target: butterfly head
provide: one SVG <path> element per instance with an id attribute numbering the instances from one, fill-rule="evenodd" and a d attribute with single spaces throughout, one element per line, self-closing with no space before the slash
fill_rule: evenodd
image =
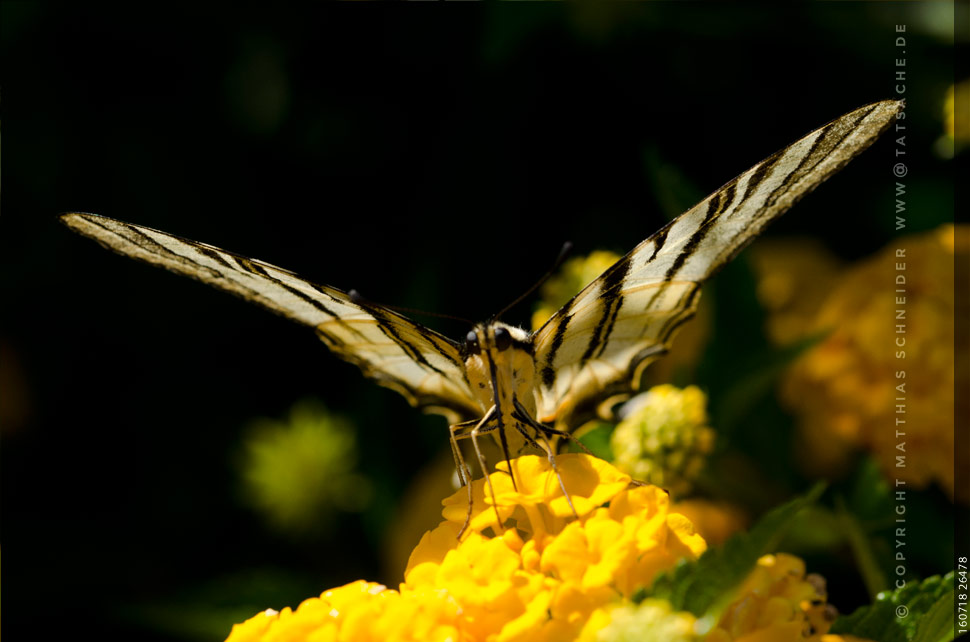
<path id="1" fill-rule="evenodd" d="M 500 322 L 492 322 L 477 325 L 466 334 L 463 345 L 463 353 L 466 359 L 486 353 L 495 356 L 506 352 L 511 348 L 532 353 L 532 344 L 529 333 L 519 328 Z"/>

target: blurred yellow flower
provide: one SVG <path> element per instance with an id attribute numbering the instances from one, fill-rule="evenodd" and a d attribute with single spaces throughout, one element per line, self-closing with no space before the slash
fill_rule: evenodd
<path id="1" fill-rule="evenodd" d="M 841 262 L 818 241 L 808 238 L 775 239 L 766 237 L 749 249 L 757 279 L 756 293 L 760 303 L 767 313 L 766 328 L 769 338 L 778 346 L 788 345 L 811 334 L 814 316 L 832 289 L 842 268 Z"/>
<path id="2" fill-rule="evenodd" d="M 673 507 L 675 511 L 682 514 L 690 520 L 698 533 L 702 536 L 709 545 L 715 546 L 724 542 L 732 535 L 746 528 L 749 522 L 749 517 L 745 511 L 737 505 L 728 502 L 699 498 L 690 498 L 685 500 L 677 500 Z"/>
<path id="3" fill-rule="evenodd" d="M 706 395 L 696 385 L 681 389 L 667 384 L 654 387 L 629 401 L 621 410 L 624 417 L 616 427 L 611 437 L 611 446 L 616 466 L 637 480 L 651 483 L 666 489 L 676 497 L 690 492 L 691 484 L 703 467 L 707 456 L 713 448 L 715 433 L 707 424 Z"/>
<path id="4" fill-rule="evenodd" d="M 586 286 L 598 277 L 622 257 L 610 251 L 595 251 L 585 257 L 575 257 L 564 262 L 556 275 L 548 279 L 539 290 L 541 299 L 534 310 L 531 321 L 533 330 L 538 329 L 557 311 Z"/>
<path id="5" fill-rule="evenodd" d="M 943 109 L 944 133 L 936 142 L 937 153 L 944 158 L 950 158 L 970 143 L 970 122 L 967 122 L 967 114 L 965 109 L 961 111 L 957 109 L 957 105 L 967 105 L 970 100 L 970 79 L 965 79 L 949 87 L 943 100 Z"/>
<path id="6" fill-rule="evenodd" d="M 955 229 L 951 224 L 927 233 L 903 238 L 871 258 L 847 270 L 814 318 L 811 332 L 829 332 L 826 339 L 793 363 L 782 384 L 782 399 L 799 414 L 802 464 L 818 475 L 838 472 L 854 447 L 872 451 L 886 477 L 900 479 L 920 488 L 934 481 L 953 496 L 953 417 L 954 363 L 953 350 Z M 966 239 L 966 227 L 958 237 Z"/>
<path id="7" fill-rule="evenodd" d="M 704 638 L 704 642 L 802 642 L 821 641 L 837 615 L 836 609 L 826 603 L 827 596 L 824 579 L 817 575 L 806 575 L 804 562 L 795 556 L 780 553 L 762 557 L 742 585 L 738 597 L 723 613 L 716 627 Z"/>
<path id="8" fill-rule="evenodd" d="M 456 537 L 467 515 L 467 490 L 461 489 L 443 502 L 446 521 L 425 535 L 413 551 L 399 591 L 361 580 L 304 602 L 296 609 L 262 613 L 234 627 L 229 642 L 309 640 L 360 640 L 551 641 L 569 640 L 592 633 L 588 623 L 593 612 L 628 603 L 638 589 L 649 586 L 656 574 L 672 567 L 681 559 L 696 559 L 707 547 L 686 518 L 671 511 L 667 493 L 653 486 L 630 487 L 630 478 L 603 461 L 584 454 L 564 454 L 555 459 L 578 519 L 563 495 L 555 472 L 546 457 L 526 456 L 498 465 L 491 478 L 496 497 L 485 491 L 485 479 L 473 482 L 474 497 L 471 524 L 461 541 Z M 663 608 L 654 604 L 655 613 L 617 611 L 614 622 L 601 613 L 598 620 L 617 634 L 602 639 L 617 640 L 636 623 L 657 622 L 658 633 L 692 616 L 659 613 Z M 514 474 L 520 493 L 513 490 L 509 470 Z M 502 524 L 496 523 L 495 508 L 501 516 Z"/>
<path id="9" fill-rule="evenodd" d="M 806 574 L 803 561 L 790 554 L 765 555 L 738 589 L 738 596 L 723 612 L 715 627 L 701 637 L 696 632 L 699 624 L 691 614 L 672 611 L 669 604 L 663 601 L 648 599 L 637 605 L 627 601 L 609 603 L 593 611 L 579 637 L 583 642 L 624 640 L 670 640 L 680 642 L 699 640 L 706 642 L 866 642 L 851 636 L 827 635 L 828 631 L 837 614 L 834 608 L 826 603 L 827 598 L 824 579 L 817 575 Z"/>
<path id="10" fill-rule="evenodd" d="M 292 535 L 314 532 L 325 527 L 334 510 L 353 511 L 361 510 L 369 500 L 371 492 L 370 481 L 356 472 L 357 450 L 355 429 L 349 421 L 331 413 L 317 401 L 305 400 L 294 405 L 287 420 L 260 419 L 250 424 L 243 438 L 243 448 L 240 464 L 244 497 L 251 506 L 264 515 L 274 528 Z"/>

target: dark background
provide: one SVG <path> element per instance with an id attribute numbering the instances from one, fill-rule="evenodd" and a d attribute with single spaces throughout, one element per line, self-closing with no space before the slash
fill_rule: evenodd
<path id="1" fill-rule="evenodd" d="M 56 213 L 79 209 L 144 224 L 275 263 L 327 284 L 360 290 L 373 300 L 479 319 L 505 306 L 548 268 L 563 241 L 571 238 L 581 254 L 601 247 L 625 252 L 660 227 L 683 196 L 658 178 L 670 166 L 705 194 L 808 131 L 865 103 L 894 97 L 895 24 L 908 24 L 910 185 L 912 230 L 929 229 L 950 218 L 948 164 L 931 153 L 942 128 L 940 102 L 952 80 L 951 9 L 944 4 L 679 5 L 669 4 L 342 4 L 288 11 L 183 5 L 78 7 L 7 1 L 2 6 L 3 191 L 0 224 L 0 340 L 4 370 L 2 456 L 3 627 L 8 635 L 26 628 L 91 631 L 103 639 L 218 639 L 232 622 L 267 606 L 280 607 L 361 577 L 396 585 L 402 569 L 382 569 L 378 547 L 409 479 L 447 445 L 443 421 L 419 414 L 336 359 L 307 330 L 201 285 L 113 255 L 57 224 Z M 376 482 L 377 498 L 371 511 L 348 518 L 316 542 L 294 543 L 273 533 L 239 502 L 232 457 L 241 429 L 253 416 L 282 417 L 295 400 L 311 396 L 355 419 L 366 447 L 359 468 Z M 892 143 L 883 140 L 773 226 L 769 235 L 815 235 L 846 260 L 870 254 L 893 238 Z M 467 331 L 461 322 L 421 319 L 453 337 Z M 527 323 L 526 304 L 506 320 Z M 867 598 L 846 596 L 848 610 Z"/>

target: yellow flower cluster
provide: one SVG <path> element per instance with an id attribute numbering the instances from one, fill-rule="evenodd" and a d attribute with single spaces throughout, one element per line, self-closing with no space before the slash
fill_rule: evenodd
<path id="1" fill-rule="evenodd" d="M 483 480 L 474 481 L 471 521 L 461 540 L 456 537 L 469 512 L 465 488 L 443 501 L 445 522 L 426 534 L 413 552 L 399 590 L 359 580 L 305 601 L 295 609 L 267 610 L 234 627 L 227 642 L 524 642 L 528 641 L 637 642 L 848 642 L 848 638 L 825 635 L 833 616 L 821 578 L 806 575 L 802 561 L 785 554 L 763 556 L 713 630 L 701 637 L 698 620 L 690 613 L 674 611 L 670 603 L 655 598 L 634 602 L 637 590 L 649 586 L 659 572 L 672 568 L 679 559 L 696 559 L 707 547 L 684 516 L 672 511 L 666 493 L 654 486 L 631 486 L 629 477 L 603 461 L 584 454 L 565 454 L 556 459 L 559 477 L 545 457 L 527 456 L 500 465 L 491 476 L 494 498 Z M 570 494 L 568 501 L 560 487 L 560 476 Z"/>
<path id="2" fill-rule="evenodd" d="M 783 383 L 782 398 L 799 414 L 806 464 L 818 473 L 834 473 L 855 446 L 872 451 L 885 474 L 921 487 L 935 481 L 953 496 L 953 421 L 954 359 L 953 355 L 954 285 L 954 251 L 968 252 L 968 248 L 956 248 L 954 227 L 949 225 L 928 233 L 907 237 L 844 273 L 811 324 L 813 332 L 829 332 L 827 338 L 794 363 Z M 905 456 L 905 467 L 896 467 L 899 455 Z M 966 238 L 965 228 L 957 238 Z"/>
<path id="3" fill-rule="evenodd" d="M 616 466 L 636 479 L 663 487 L 677 497 L 685 495 L 705 463 L 707 454 L 713 449 L 715 432 L 707 426 L 706 395 L 697 385 L 681 389 L 668 384 L 655 387 L 629 401 L 622 412 L 628 413 L 616 427 L 611 438 L 611 446 Z"/>
<path id="4" fill-rule="evenodd" d="M 740 597 L 725 610 L 716 628 L 705 637 L 705 642 L 717 642 L 767 640 L 775 642 L 822 640 L 838 613 L 826 602 L 825 580 L 817 575 L 806 575 L 803 560 L 787 554 L 765 555 L 740 588 Z"/>
<path id="5" fill-rule="evenodd" d="M 467 491 L 462 489 L 444 501 L 446 521 L 425 535 L 413 552 L 400 591 L 361 581 L 329 591 L 300 605 L 297 609 L 262 613 L 234 627 L 229 642 L 304 640 L 416 640 L 491 641 L 596 639 L 595 632 L 618 604 L 627 603 L 639 588 L 649 586 L 658 572 L 671 568 L 680 558 L 695 559 L 707 546 L 684 516 L 670 512 L 668 495 L 656 486 L 630 486 L 630 478 L 602 460 L 583 454 L 563 454 L 555 459 L 559 474 L 569 493 L 568 500 L 547 457 L 521 456 L 491 475 L 492 489 L 486 493 L 485 479 L 473 482 L 473 508 L 469 526 L 461 541 L 456 537 L 468 514 Z"/>

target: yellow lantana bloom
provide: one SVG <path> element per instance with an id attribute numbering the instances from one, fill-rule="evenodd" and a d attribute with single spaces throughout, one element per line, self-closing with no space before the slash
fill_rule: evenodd
<path id="1" fill-rule="evenodd" d="M 835 609 L 826 603 L 825 581 L 819 576 L 805 573 L 804 562 L 795 556 L 781 553 L 763 556 L 739 588 L 737 597 L 723 612 L 715 627 L 703 636 L 696 634 L 698 624 L 692 614 L 673 611 L 668 603 L 660 600 L 648 599 L 638 605 L 628 602 L 610 603 L 596 610 L 590 617 L 579 638 L 584 642 L 604 642 L 668 640 L 675 642 L 697 641 L 702 642 L 867 642 L 859 638 L 826 634 L 837 614 Z"/>
<path id="2" fill-rule="evenodd" d="M 740 588 L 739 597 L 722 614 L 717 626 L 704 638 L 704 642 L 818 642 L 824 637 L 837 615 L 836 610 L 825 602 L 827 598 L 824 579 L 817 575 L 806 575 L 804 562 L 795 556 L 782 554 L 763 556 Z"/>
<path id="3" fill-rule="evenodd" d="M 546 457 L 526 456 L 499 464 L 490 479 L 496 496 L 486 493 L 484 478 L 472 483 L 473 500 L 470 524 L 460 541 L 457 536 L 467 516 L 467 490 L 463 488 L 443 502 L 446 521 L 425 535 L 413 551 L 399 591 L 361 581 L 332 590 L 302 603 L 297 609 L 262 613 L 234 627 L 228 642 L 357 640 L 554 641 L 577 639 L 596 610 L 628 602 L 639 588 L 649 586 L 658 572 L 669 569 L 680 559 L 696 559 L 707 546 L 685 517 L 670 511 L 670 501 L 664 490 L 651 486 L 630 486 L 630 478 L 606 462 L 585 454 L 565 454 L 555 458 L 558 475 Z M 561 491 L 560 477 L 569 494 L 568 501 Z M 513 489 L 510 471 L 519 490 Z M 497 523 L 496 508 L 503 522 Z"/>
<path id="4" fill-rule="evenodd" d="M 954 253 L 970 251 L 956 240 L 967 238 L 966 226 L 947 225 L 927 233 L 902 238 L 873 257 L 847 270 L 814 318 L 811 329 L 815 333 L 829 332 L 825 340 L 794 362 L 783 382 L 782 397 L 799 416 L 803 465 L 823 474 L 837 472 L 854 447 L 871 450 L 887 478 L 898 478 L 920 488 L 936 481 L 952 497 L 954 489 L 953 466 L 954 343 Z M 897 466 L 897 456 L 905 456 L 905 466 Z"/>
<path id="5" fill-rule="evenodd" d="M 707 547 L 687 518 L 673 511 L 666 493 L 653 485 L 630 486 L 630 478 L 603 461 L 584 454 L 564 454 L 555 461 L 578 517 L 566 501 L 551 463 L 546 457 L 526 456 L 499 465 L 491 477 L 496 496 L 484 493 L 485 479 L 473 482 L 474 499 L 471 522 L 460 541 L 457 536 L 467 518 L 467 492 L 463 488 L 444 501 L 446 520 L 425 535 L 414 550 L 398 590 L 359 580 L 307 600 L 294 609 L 268 610 L 234 626 L 227 642 L 535 642 L 619 642 L 623 641 L 714 642 L 841 642 L 839 636 L 825 636 L 835 610 L 826 605 L 824 583 L 816 576 L 806 575 L 802 560 L 785 554 L 762 557 L 712 632 L 700 637 L 697 620 L 691 613 L 677 612 L 664 600 L 633 601 L 638 592 L 682 559 L 695 560 Z M 522 493 L 511 490 L 510 469 Z M 497 523 L 494 509 L 498 506 L 502 524 Z"/>

